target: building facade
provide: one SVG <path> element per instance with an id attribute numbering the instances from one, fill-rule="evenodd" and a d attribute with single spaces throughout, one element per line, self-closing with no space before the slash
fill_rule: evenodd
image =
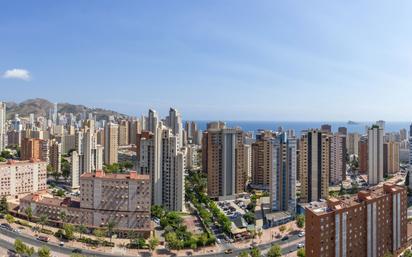
<path id="1" fill-rule="evenodd" d="M 328 189 L 329 187 L 330 159 L 330 151 L 331 139 L 329 134 L 318 130 L 310 130 L 302 135 L 300 142 L 299 161 L 301 189 L 301 202 L 305 203 L 306 202 L 318 201 L 320 199 L 326 199 L 329 195 Z"/>
<path id="2" fill-rule="evenodd" d="M 383 165 L 383 146 L 384 142 L 383 141 L 383 137 L 384 133 L 383 128 L 384 125 L 379 125 L 381 126 L 375 125 L 368 129 L 368 185 L 375 185 L 383 181 L 384 176 Z"/>
<path id="3" fill-rule="evenodd" d="M 203 158 L 207 162 L 206 171 L 208 179 L 208 195 L 213 198 L 226 199 L 235 198 L 236 195 L 245 191 L 247 176 L 246 170 L 244 167 L 245 162 L 244 145 L 244 132 L 238 128 L 226 128 L 223 122 L 214 122 L 209 124 L 208 125 L 207 133 L 204 133 L 205 143 L 202 150 L 204 155 Z"/>
<path id="4" fill-rule="evenodd" d="M 0 163 L 0 196 L 16 196 L 20 194 L 32 193 L 41 190 L 45 190 L 47 187 L 46 183 L 47 181 L 47 163 L 42 161 L 14 161 L 10 160 L 4 163 Z"/>
<path id="5" fill-rule="evenodd" d="M 305 248 L 307 257 L 357 257 L 361 256 L 370 257 L 382 257 L 389 253 L 393 254 L 399 249 L 407 243 L 407 190 L 403 187 L 385 183 L 383 186 L 372 188 L 367 191 L 360 191 L 357 196 L 340 200 L 332 197 L 325 202 L 312 203 L 305 211 L 306 226 L 305 227 Z"/>
<path id="6" fill-rule="evenodd" d="M 31 194 L 21 199 L 19 208 L 21 213 L 30 206 L 35 217 L 39 217 L 43 214 L 47 214 L 50 222 L 62 223 L 59 217 L 61 212 L 65 212 L 67 217 L 64 222 L 75 224 L 82 224 L 89 228 L 93 229 L 105 226 L 110 222 L 114 222 L 116 232 L 123 237 L 132 232 L 138 232 L 139 235 L 147 238 L 152 230 L 150 218 L 150 210 L 151 188 L 149 176 L 145 175 L 140 175 L 135 172 L 120 174 L 106 174 L 102 171 L 96 171 L 96 173 L 84 173 L 80 178 L 80 201 L 71 200 L 70 198 L 63 199 L 59 198 L 52 198 L 39 194 Z"/>
<path id="7" fill-rule="evenodd" d="M 272 152 L 273 156 L 271 159 L 273 160 L 272 169 L 270 177 L 270 197 L 271 209 L 274 211 L 288 211 L 295 214 L 297 201 L 296 202 L 297 160 L 297 142 L 295 138 L 288 138 L 286 134 L 283 133 L 273 140 L 273 148 Z"/>

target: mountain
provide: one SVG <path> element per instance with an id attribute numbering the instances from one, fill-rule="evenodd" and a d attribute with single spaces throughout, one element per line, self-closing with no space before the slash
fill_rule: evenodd
<path id="1" fill-rule="evenodd" d="M 13 118 L 16 113 L 23 117 L 27 117 L 30 113 L 34 113 L 36 117 L 41 116 L 48 117 L 50 109 L 54 109 L 54 104 L 46 99 L 36 98 L 34 99 L 29 99 L 22 102 L 21 103 L 9 102 L 6 103 L 7 109 L 7 119 Z M 82 113 L 92 113 L 96 116 L 98 120 L 102 119 L 106 119 L 111 115 L 119 117 L 127 118 L 129 116 L 113 111 L 100 108 L 90 108 L 83 105 L 76 105 L 68 103 L 58 103 L 58 113 L 73 113 L 76 117 Z"/>

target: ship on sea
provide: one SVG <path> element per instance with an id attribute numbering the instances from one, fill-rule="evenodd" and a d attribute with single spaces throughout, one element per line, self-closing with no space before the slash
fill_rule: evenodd
<path id="1" fill-rule="evenodd" d="M 349 125 L 357 125 L 360 124 L 354 121 L 349 120 L 347 123 Z"/>

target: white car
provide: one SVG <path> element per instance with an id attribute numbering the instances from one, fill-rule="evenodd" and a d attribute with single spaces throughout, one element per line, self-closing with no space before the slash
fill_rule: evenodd
<path id="1" fill-rule="evenodd" d="M 303 237 L 305 234 L 305 232 L 301 232 L 297 235 L 300 237 Z"/>
<path id="2" fill-rule="evenodd" d="M 297 245 L 298 249 L 299 249 L 304 247 L 304 243 L 300 243 Z"/>

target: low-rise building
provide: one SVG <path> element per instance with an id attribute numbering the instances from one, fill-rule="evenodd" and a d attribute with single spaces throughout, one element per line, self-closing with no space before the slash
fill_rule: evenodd
<path id="1" fill-rule="evenodd" d="M 124 174 L 106 174 L 102 171 L 96 171 L 96 173 L 84 173 L 80 178 L 80 199 L 76 200 L 68 198 L 63 199 L 50 197 L 40 194 L 32 194 L 20 200 L 20 213 L 24 213 L 24 210 L 30 206 L 35 217 L 46 214 L 51 222 L 62 223 L 60 219 L 60 213 L 65 211 L 67 219 L 63 222 L 74 224 L 82 224 L 89 228 L 93 229 L 106 226 L 110 222 L 115 222 L 115 231 L 120 236 L 125 236 L 132 231 L 138 232 L 142 237 L 148 237 L 152 229 L 150 218 L 150 204 L 151 200 L 150 179 L 148 175 L 142 175 L 138 174 L 134 171 Z"/>

